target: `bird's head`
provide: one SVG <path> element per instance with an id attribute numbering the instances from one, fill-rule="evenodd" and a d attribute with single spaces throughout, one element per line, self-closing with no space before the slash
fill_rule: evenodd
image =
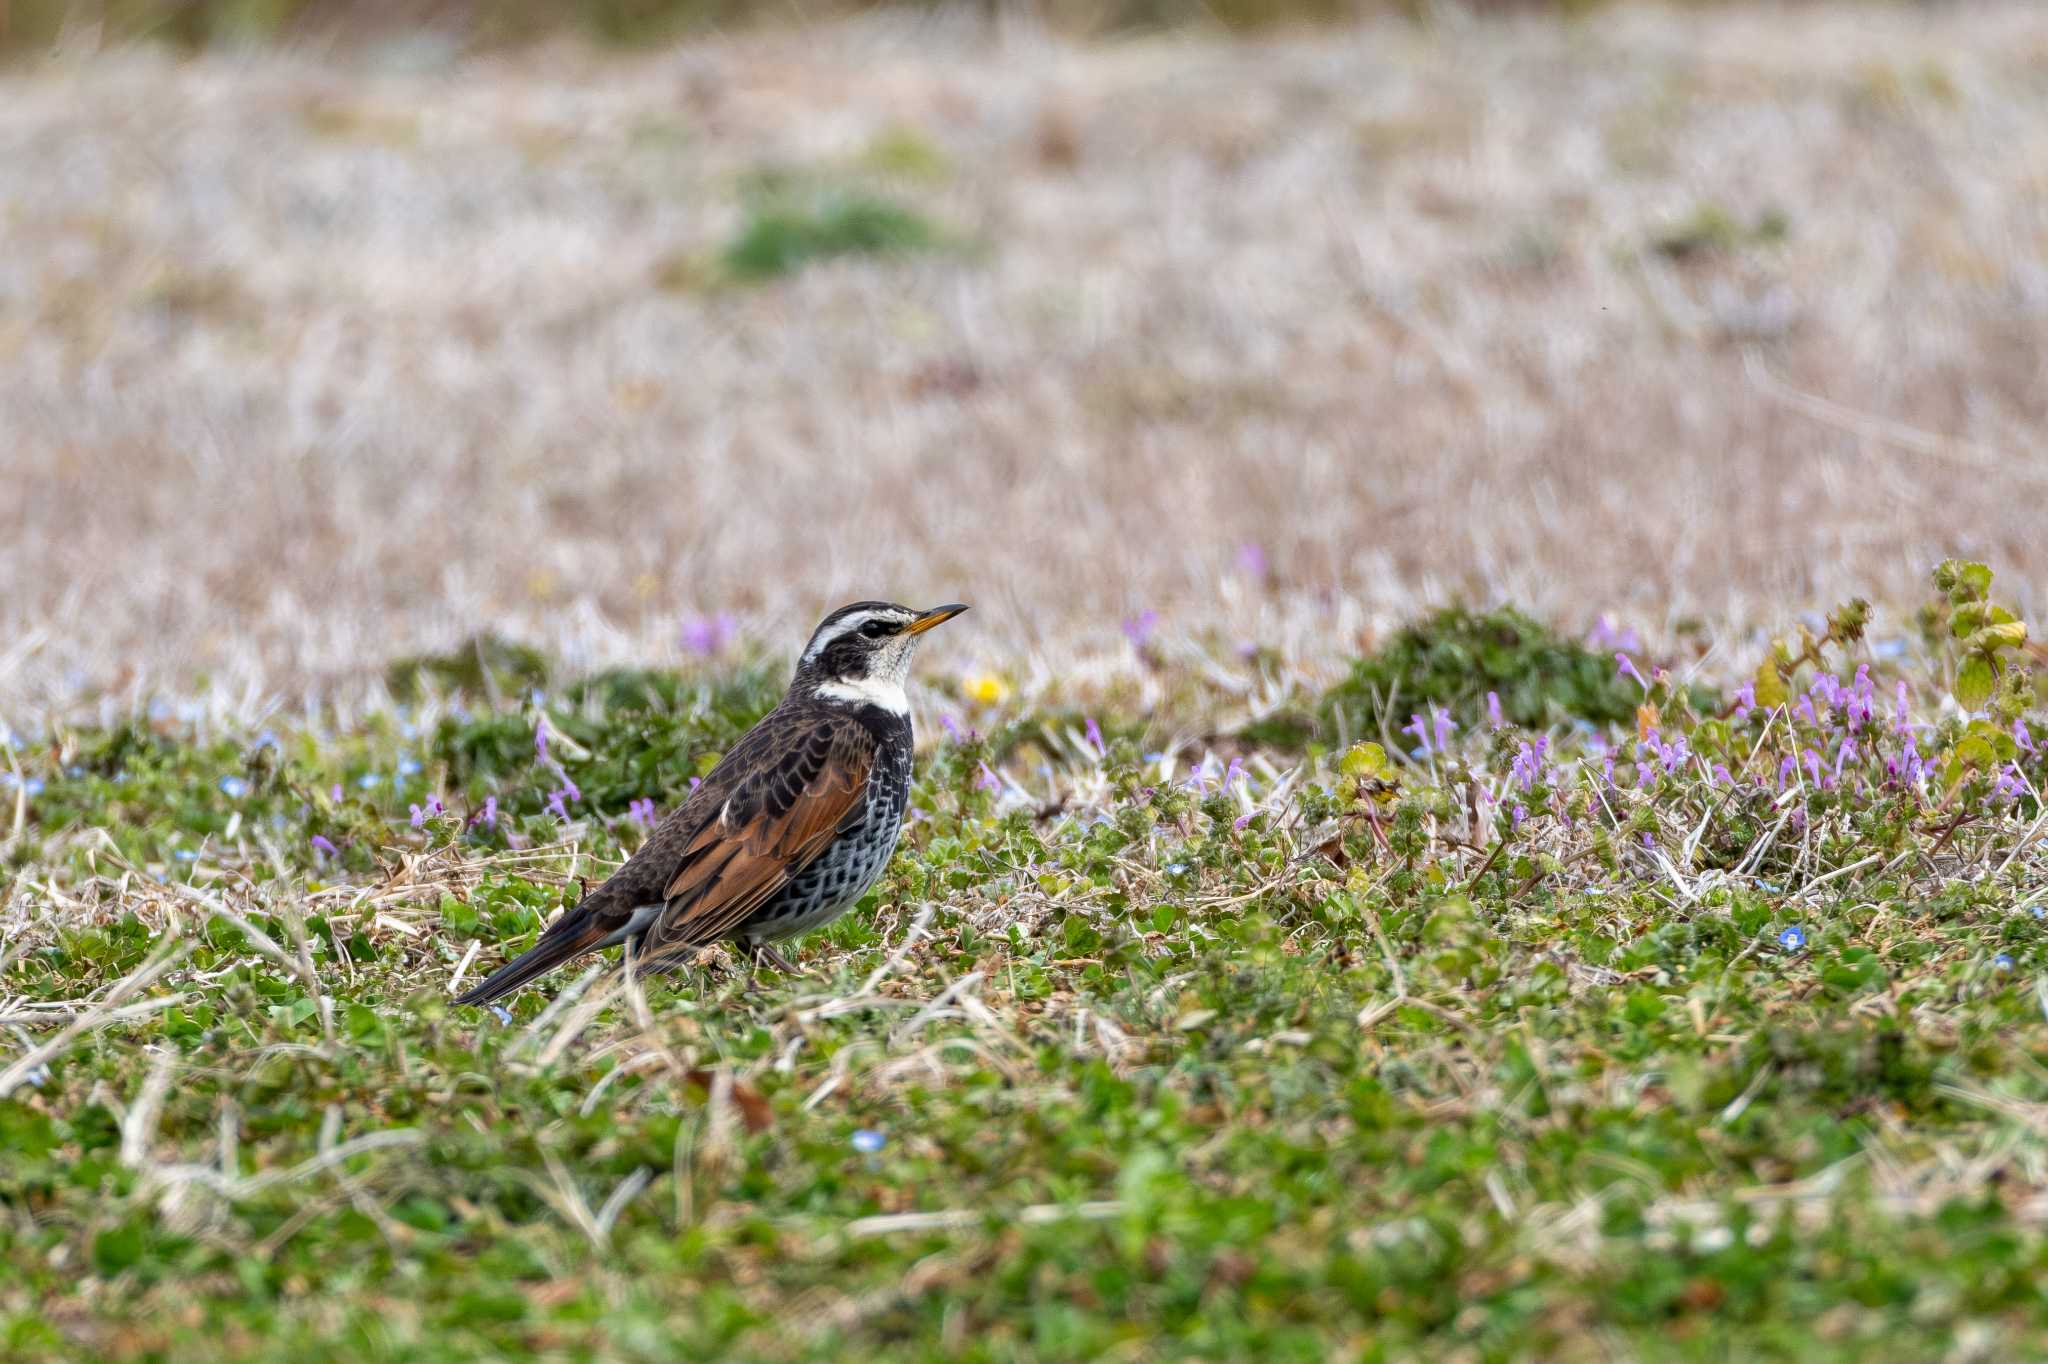
<path id="1" fill-rule="evenodd" d="M 965 605 L 951 604 L 922 611 L 886 602 L 867 601 L 847 605 L 831 613 L 817 626 L 798 664 L 793 688 L 822 700 L 854 705 L 874 705 L 896 714 L 908 714 L 908 705 L 904 687 L 913 654 L 924 632 L 969 609 Z"/>

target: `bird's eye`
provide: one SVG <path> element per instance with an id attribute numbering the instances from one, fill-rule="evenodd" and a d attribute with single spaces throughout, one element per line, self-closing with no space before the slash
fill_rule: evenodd
<path id="1" fill-rule="evenodd" d="M 870 620 L 861 627 L 860 633 L 869 638 L 880 638 L 893 633 L 893 628 L 888 622 L 880 620 Z"/>

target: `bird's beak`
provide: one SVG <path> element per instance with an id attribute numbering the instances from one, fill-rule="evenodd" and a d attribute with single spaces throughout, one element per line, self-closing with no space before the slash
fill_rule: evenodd
<path id="1" fill-rule="evenodd" d="M 902 629 L 902 634 L 912 636 L 923 633 L 968 610 L 968 606 L 956 603 L 938 607 L 923 612 Z"/>

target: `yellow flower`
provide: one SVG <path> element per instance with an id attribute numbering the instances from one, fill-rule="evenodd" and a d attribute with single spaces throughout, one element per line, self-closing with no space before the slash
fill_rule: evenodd
<path id="1" fill-rule="evenodd" d="M 1001 678 L 991 672 L 965 676 L 962 685 L 964 693 L 968 699 L 983 705 L 994 705 L 1006 699 L 1010 693 L 1010 688 Z"/>

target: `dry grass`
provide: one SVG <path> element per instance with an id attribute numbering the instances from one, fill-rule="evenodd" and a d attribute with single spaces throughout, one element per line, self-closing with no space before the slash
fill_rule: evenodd
<path id="1" fill-rule="evenodd" d="M 1424 599 L 1514 597 L 1571 625 L 1618 606 L 1654 629 L 1688 613 L 1741 625 L 1854 592 L 1909 603 L 1943 552 L 1988 558 L 2036 616 L 2048 568 L 2038 512 L 2048 453 L 2048 10 L 2017 4 L 1605 13 L 1595 22 L 1392 23 L 1243 44 L 1179 38 L 1077 48 L 1028 30 L 899 17 L 602 60 L 568 47 L 451 64 L 426 43 L 376 53 L 65 58 L 0 77 L 0 715 L 164 689 L 227 701 L 360 678 L 385 658 L 493 626 L 589 661 L 672 657 L 679 617 L 726 608 L 782 648 L 835 598 L 974 601 L 980 629 L 947 647 L 1070 674 L 1121 667 L 1120 616 L 1157 607 L 1174 627 L 1274 640 L 1313 669 Z M 749 179 L 774 168 L 882 187 L 969 245 L 907 259 L 837 259 L 762 288 L 717 287 L 700 269 L 740 228 Z M 1269 584 L 1235 568 L 1243 543 L 1264 547 Z"/>

